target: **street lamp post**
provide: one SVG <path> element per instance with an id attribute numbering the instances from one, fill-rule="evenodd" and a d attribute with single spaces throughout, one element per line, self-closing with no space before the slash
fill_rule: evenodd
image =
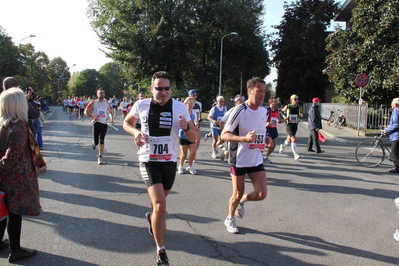
<path id="1" fill-rule="evenodd" d="M 21 44 L 23 40 L 28 38 L 35 37 L 37 36 L 35 35 L 29 35 L 29 36 L 22 38 L 19 45 L 19 60 L 20 58 L 19 63 L 19 73 L 21 77 L 22 75 L 22 69 L 21 54 L 22 50 L 21 48 Z"/>
<path id="2" fill-rule="evenodd" d="M 234 32 L 232 32 L 229 34 L 224 35 L 221 39 L 221 43 L 220 58 L 220 65 L 219 82 L 219 95 L 221 95 L 222 79 L 222 64 L 223 48 L 223 41 L 226 36 L 233 35 L 238 35 L 238 33 Z"/>
<path id="3" fill-rule="evenodd" d="M 58 78 L 58 97 L 60 100 L 62 91 L 60 90 L 60 86 L 61 80 L 66 80 L 69 78 L 62 78 L 62 75 L 65 73 L 61 73 L 61 77 Z M 74 64 L 70 67 L 68 67 L 68 66 L 64 68 L 65 71 L 69 71 L 72 67 L 76 66 L 76 64 Z"/>

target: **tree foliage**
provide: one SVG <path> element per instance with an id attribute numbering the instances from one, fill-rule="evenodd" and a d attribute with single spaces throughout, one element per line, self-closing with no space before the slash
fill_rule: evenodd
<path id="1" fill-rule="evenodd" d="M 57 57 L 53 59 L 52 59 L 46 68 L 48 83 L 44 90 L 45 94 L 48 95 L 52 96 L 54 98 L 58 98 L 59 94 L 58 95 L 58 91 L 63 91 L 66 89 L 66 85 L 71 76 L 68 65 L 67 64 L 61 57 Z"/>
<path id="2" fill-rule="evenodd" d="M 106 64 L 100 68 L 99 73 L 105 76 L 107 80 L 107 84 L 103 86 L 109 96 L 115 95 L 117 97 L 122 99 L 124 86 L 123 78 L 124 78 L 122 69 L 118 63 L 112 62 Z"/>
<path id="3" fill-rule="evenodd" d="M 106 92 L 106 96 L 110 96 L 107 90 L 108 81 L 106 77 L 94 69 L 87 69 L 80 72 L 76 77 L 72 78 L 68 84 L 68 92 L 63 93 L 63 96 L 82 96 L 95 95 L 96 91 L 99 87 L 103 87 Z"/>
<path id="4" fill-rule="evenodd" d="M 278 71 L 278 75 L 276 91 L 276 96 L 286 100 L 293 94 L 298 94 L 302 100 L 308 101 L 315 97 L 324 98 L 325 94 L 325 90 L 329 87 L 328 78 L 323 72 L 325 65 L 325 59 L 326 55 L 325 46 L 326 30 L 339 7 L 331 0 L 299 0 L 288 5 L 285 1 L 284 8 L 285 12 L 281 24 L 275 27 L 278 31 L 276 39 L 272 41 L 272 50 L 274 53 L 274 57 L 273 61 Z"/>
<path id="5" fill-rule="evenodd" d="M 18 72 L 18 48 L 13 44 L 12 39 L 12 38 L 8 36 L 4 29 L 0 26 L 0 77 L 3 76 L 3 77 L 12 76 L 16 75 Z"/>
<path id="6" fill-rule="evenodd" d="M 88 13 L 93 27 L 103 43 L 107 45 L 111 51 L 108 55 L 115 60 L 126 65 L 128 69 L 126 73 L 129 79 L 137 83 L 145 83 L 155 71 L 164 70 L 169 71 L 175 79 L 175 89 L 184 91 L 186 96 L 188 90 L 194 88 L 199 91 L 199 97 L 214 97 L 218 93 L 220 45 L 222 36 L 234 31 L 238 32 L 239 36 L 230 36 L 224 39 L 223 56 L 223 94 L 235 95 L 240 89 L 240 78 L 241 72 L 244 80 L 256 76 L 265 77 L 269 72 L 269 60 L 268 53 L 265 47 L 265 35 L 262 30 L 263 0 L 250 0 L 246 1 L 236 0 L 166 0 L 162 1 L 148 0 L 91 0 Z"/>
<path id="7" fill-rule="evenodd" d="M 355 77 L 359 74 L 364 73 L 368 75 L 370 80 L 368 85 L 364 87 L 363 99 L 367 102 L 379 104 L 389 103 L 393 98 L 398 97 L 399 83 L 399 0 L 386 1 L 380 0 L 373 1 L 361 0 L 356 0 L 357 5 L 352 12 L 352 16 L 351 20 L 352 28 L 345 30 L 339 29 L 328 37 L 327 42 L 327 49 L 330 53 L 327 58 L 327 65 L 325 72 L 328 76 L 330 81 L 334 84 L 336 92 L 341 96 L 353 102 L 358 99 L 359 89 L 355 82 Z"/>

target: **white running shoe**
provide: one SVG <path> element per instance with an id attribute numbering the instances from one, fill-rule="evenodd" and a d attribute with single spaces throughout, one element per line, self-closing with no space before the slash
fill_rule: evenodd
<path id="1" fill-rule="evenodd" d="M 212 158 L 219 158 L 219 156 L 218 156 L 216 151 L 213 151 L 212 156 Z"/>
<path id="2" fill-rule="evenodd" d="M 245 202 L 240 202 L 237 207 L 235 211 L 235 215 L 239 218 L 243 218 L 245 214 L 244 203 Z"/>
<path id="3" fill-rule="evenodd" d="M 98 157 L 98 165 L 103 165 L 104 163 L 102 159 L 102 157 Z"/>
<path id="4" fill-rule="evenodd" d="M 190 174 L 194 175 L 198 173 L 197 172 L 193 167 L 192 165 L 188 165 L 186 168 L 186 170 L 190 172 Z"/>
<path id="5" fill-rule="evenodd" d="M 394 239 L 398 241 L 399 241 L 399 229 L 397 229 L 393 235 Z"/>
<path id="6" fill-rule="evenodd" d="M 208 134 L 205 134 L 204 139 L 205 143 L 209 137 Z"/>
<path id="7" fill-rule="evenodd" d="M 294 160 L 299 160 L 301 157 L 299 154 L 295 153 L 294 156 Z"/>
<path id="8" fill-rule="evenodd" d="M 184 167 L 181 165 L 179 165 L 178 168 L 177 172 L 179 173 L 177 174 L 183 174 L 184 172 Z"/>
<path id="9" fill-rule="evenodd" d="M 395 204 L 395 205 L 399 210 L 399 197 L 394 200 Z"/>
<path id="10" fill-rule="evenodd" d="M 282 154 L 284 152 L 285 146 L 282 144 L 280 144 L 280 146 L 279 153 Z"/>
<path id="11" fill-rule="evenodd" d="M 233 217 L 230 219 L 227 217 L 224 223 L 227 228 L 227 231 L 230 233 L 239 233 L 239 231 L 237 227 L 236 228 L 235 218 Z"/>

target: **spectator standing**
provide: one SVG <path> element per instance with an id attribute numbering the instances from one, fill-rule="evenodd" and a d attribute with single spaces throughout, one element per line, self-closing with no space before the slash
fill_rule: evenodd
<path id="1" fill-rule="evenodd" d="M 391 149 L 391 153 L 394 165 L 394 168 L 390 169 L 388 173 L 399 173 L 399 107 L 399 98 L 394 98 L 392 102 L 391 103 L 391 108 L 393 109 L 392 114 L 390 120 L 390 125 L 381 132 L 385 134 L 388 133 L 389 135 L 390 140 L 392 143 Z"/>
<path id="2" fill-rule="evenodd" d="M 3 236 L 6 226 L 9 238 L 9 245 L 11 251 L 8 259 L 10 263 L 35 255 L 37 251 L 20 247 L 20 242 L 22 223 L 22 215 L 37 216 L 41 213 L 38 180 L 35 166 L 33 162 L 33 152 L 31 149 L 29 134 L 29 128 L 27 124 L 28 119 L 27 115 L 28 107 L 24 93 L 19 88 L 11 88 L 0 94 L 0 180 L 0 190 L 5 193 L 5 202 L 9 213 L 9 217 L 0 222 L 0 234 Z M 7 248 L 8 244 L 6 241 L 0 241 L 0 250 Z"/>
<path id="3" fill-rule="evenodd" d="M 39 106 L 40 115 L 38 119 L 38 125 L 37 129 L 36 138 L 38 145 L 40 149 L 43 149 L 43 125 L 45 121 L 45 117 L 42 111 L 41 112 L 41 107 Z"/>
<path id="4" fill-rule="evenodd" d="M 319 109 L 321 101 L 318 97 L 312 99 L 313 106 L 309 109 L 308 120 L 308 130 L 311 130 L 310 131 L 307 148 L 308 152 L 316 152 L 317 154 L 324 153 L 324 152 L 320 147 L 318 139 L 318 134 L 320 129 L 322 129 L 322 123 L 320 111 Z M 315 145 L 316 151 L 314 150 L 313 149 L 313 144 Z"/>

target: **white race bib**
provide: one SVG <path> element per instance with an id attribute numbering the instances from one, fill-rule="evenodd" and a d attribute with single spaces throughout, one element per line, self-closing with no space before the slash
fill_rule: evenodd
<path id="1" fill-rule="evenodd" d="M 153 137 L 149 136 L 148 138 L 149 146 L 149 157 L 150 161 L 170 161 L 172 158 L 172 150 L 173 140 L 171 136 Z"/>
<path id="2" fill-rule="evenodd" d="M 298 121 L 298 114 L 290 114 L 289 117 L 289 123 L 297 123 Z"/>
<path id="3" fill-rule="evenodd" d="M 266 136 L 266 129 L 261 129 L 263 130 L 257 130 L 255 131 L 256 137 L 255 142 L 249 144 L 249 149 L 258 150 L 264 150 L 265 146 Z"/>

